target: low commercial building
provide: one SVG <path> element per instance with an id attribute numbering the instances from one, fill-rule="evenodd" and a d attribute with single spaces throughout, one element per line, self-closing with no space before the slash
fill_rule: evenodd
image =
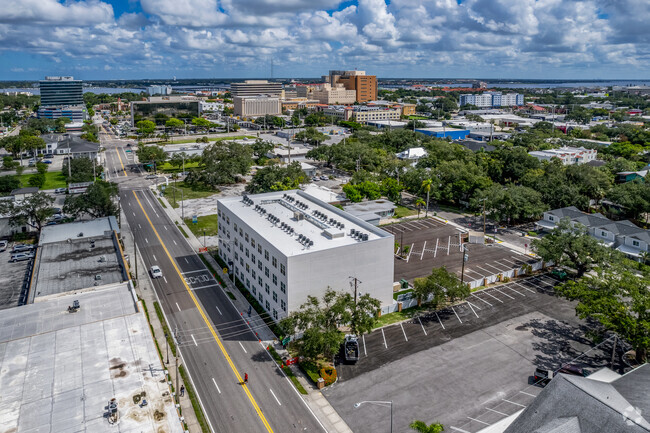
<path id="1" fill-rule="evenodd" d="M 37 114 L 39 118 L 56 119 L 64 117 L 76 122 L 82 122 L 88 118 L 87 108 L 83 105 L 74 105 L 70 106 L 41 106 L 38 111 Z"/>
<path id="2" fill-rule="evenodd" d="M 191 118 L 200 116 L 200 99 L 194 97 L 184 96 L 162 96 L 160 97 L 151 97 L 146 101 L 135 101 L 131 103 L 131 123 L 133 127 L 138 121 L 146 119 L 153 120 L 156 114 L 164 114 L 169 117 L 184 117 Z"/>
<path id="3" fill-rule="evenodd" d="M 46 143 L 46 149 L 47 153 L 62 155 L 69 155 L 75 158 L 85 157 L 87 158 L 94 159 L 98 157 L 100 150 L 100 144 L 83 139 L 79 135 L 71 134 L 48 134 L 43 137 Z"/>
<path id="4" fill-rule="evenodd" d="M 390 108 L 375 106 L 353 106 L 350 111 L 346 111 L 347 120 L 351 120 L 353 119 L 358 123 L 364 124 L 375 121 L 399 121 L 401 114 L 401 110 L 397 108 Z"/>
<path id="5" fill-rule="evenodd" d="M 296 98 L 294 99 L 289 99 L 281 101 L 282 112 L 295 110 L 305 108 L 309 110 L 313 110 L 320 102 L 314 98 L 309 100 L 305 98 Z"/>
<path id="6" fill-rule="evenodd" d="M 200 101 L 200 105 L 199 103 L 201 113 L 212 112 L 219 112 L 224 110 L 225 106 L 226 105 L 222 102 L 212 102 Z"/>
<path id="7" fill-rule="evenodd" d="M 350 105 L 356 102 L 356 90 L 348 90 L 341 84 L 337 84 L 333 86 L 329 84 L 324 84 L 312 92 L 312 97 L 317 100 L 322 104 Z"/>
<path id="8" fill-rule="evenodd" d="M 427 151 L 421 147 L 417 147 L 413 148 L 410 148 L 396 154 L 396 158 L 403 160 L 408 160 L 416 162 L 427 155 Z"/>
<path id="9" fill-rule="evenodd" d="M 355 277 L 362 282 L 363 292 L 380 300 L 383 306 L 392 304 L 393 262 L 394 236 L 300 190 L 291 190 L 239 197 L 229 197 L 218 200 L 219 255 L 228 265 L 229 271 L 239 278 L 274 320 L 278 321 L 297 309 L 311 296 L 321 297 L 327 289 L 349 290 L 350 278 Z"/>
<path id="10" fill-rule="evenodd" d="M 389 130 L 398 129 L 402 129 L 406 127 L 408 123 L 403 121 L 393 120 L 373 120 L 367 122 L 367 125 L 380 129 L 391 129 Z"/>
<path id="11" fill-rule="evenodd" d="M 644 169 L 637 171 L 624 172 L 620 172 L 616 173 L 616 183 L 624 183 L 633 181 L 637 180 L 645 182 L 645 179 L 650 171 L 650 163 Z"/>
<path id="12" fill-rule="evenodd" d="M 535 223 L 541 230 L 552 230 L 564 218 L 568 218 L 573 226 L 580 224 L 586 227 L 590 235 L 609 247 L 616 249 L 630 258 L 639 261 L 650 251 L 650 230 L 643 229 L 626 220 L 622 221 L 613 221 L 599 213 L 589 214 L 583 212 L 572 206 L 545 212 L 542 220 Z"/>
<path id="13" fill-rule="evenodd" d="M 378 226 L 381 219 L 389 218 L 393 216 L 396 208 L 395 204 L 388 200 L 382 199 L 371 200 L 345 205 L 344 210 L 350 214 L 360 219 L 373 225 Z"/>
<path id="14" fill-rule="evenodd" d="M 449 138 L 453 140 L 460 140 L 464 139 L 469 135 L 470 131 L 468 130 L 464 130 L 448 128 L 422 128 L 416 129 L 416 132 L 419 132 L 423 134 L 437 138 Z"/>
<path id="15" fill-rule="evenodd" d="M 482 94 L 462 94 L 459 98 L 459 106 L 469 105 L 473 105 L 480 108 L 487 107 L 491 107 L 524 106 L 524 94 L 511 93 L 505 94 L 501 92 L 486 92 Z"/>
<path id="16" fill-rule="evenodd" d="M 533 156 L 541 161 L 549 161 L 553 158 L 557 158 L 561 160 L 564 165 L 584 164 L 596 159 L 597 153 L 596 149 L 587 149 L 583 147 L 578 148 L 570 147 L 561 147 L 561 148 L 538 151 L 533 151 L 529 152 L 529 155 Z"/>
<path id="17" fill-rule="evenodd" d="M 255 117 L 269 115 L 280 115 L 282 111 L 280 99 L 277 97 L 262 95 L 255 96 L 250 96 L 242 97 L 238 96 L 233 98 L 234 108 L 234 113 L 236 116 L 247 117 Z"/>

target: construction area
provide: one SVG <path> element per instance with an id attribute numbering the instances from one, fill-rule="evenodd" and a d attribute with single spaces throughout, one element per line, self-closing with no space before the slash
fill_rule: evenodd
<path id="1" fill-rule="evenodd" d="M 138 307 L 128 283 L 119 283 L 99 291 L 62 295 L 25 306 L 0 311 L 0 389 L 2 393 L 0 409 L 0 432 L 108 432 L 133 433 L 145 431 L 164 433 L 179 433 L 183 431 L 166 378 L 164 369 L 153 341 L 145 315 Z"/>

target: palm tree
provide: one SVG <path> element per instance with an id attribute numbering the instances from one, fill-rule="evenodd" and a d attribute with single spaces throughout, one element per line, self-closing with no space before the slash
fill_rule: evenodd
<path id="1" fill-rule="evenodd" d="M 414 204 L 417 208 L 418 212 L 418 218 L 419 218 L 421 207 L 422 206 L 426 204 L 422 198 L 417 198 L 417 199 Z"/>
<path id="2" fill-rule="evenodd" d="M 439 433 L 445 430 L 444 429 L 443 425 L 439 423 L 435 423 L 428 425 L 422 421 L 417 420 L 412 422 L 409 427 L 414 430 L 420 433 Z"/>
<path id="3" fill-rule="evenodd" d="M 426 205 L 425 217 L 428 216 L 429 200 L 430 192 L 432 183 L 432 179 L 425 179 L 422 183 L 422 187 L 423 187 L 427 194 Z"/>

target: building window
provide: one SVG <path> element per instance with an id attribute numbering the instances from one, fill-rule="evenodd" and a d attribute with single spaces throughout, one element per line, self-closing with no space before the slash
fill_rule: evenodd
<path id="1" fill-rule="evenodd" d="M 604 231 L 601 231 L 601 236 L 606 237 L 607 235 L 608 234 Z"/>
<path id="2" fill-rule="evenodd" d="M 266 267 L 264 268 L 266 277 L 269 277 L 270 274 L 269 269 L 270 268 Z"/>
<path id="3" fill-rule="evenodd" d="M 234 244 L 235 242 L 235 246 L 239 246 L 239 244 L 238 239 L 235 239 Z"/>
<path id="4" fill-rule="evenodd" d="M 256 287 L 253 285 L 251 288 L 251 290 L 254 296 L 255 294 L 256 296 Z"/>
<path id="5" fill-rule="evenodd" d="M 254 249 L 256 245 L 256 240 L 255 242 L 254 238 L 251 237 L 251 241 L 250 239 L 251 245 Z"/>
<path id="6" fill-rule="evenodd" d="M 248 278 L 246 278 L 246 286 L 249 287 L 250 287 L 250 282 Z"/>
<path id="7" fill-rule="evenodd" d="M 269 259 L 269 252 L 266 250 L 264 250 L 264 255 L 266 260 L 268 261 Z"/>
<path id="8" fill-rule="evenodd" d="M 227 216 L 226 219 L 228 226 L 230 223 L 229 216 Z"/>
<path id="9" fill-rule="evenodd" d="M 246 272 L 249 273 L 250 273 L 250 268 L 248 263 L 246 263 Z"/>
<path id="10" fill-rule="evenodd" d="M 281 281 L 280 285 L 280 289 L 282 293 L 286 293 L 286 286 L 285 282 Z"/>
<path id="11" fill-rule="evenodd" d="M 251 255 L 251 260 L 253 264 L 256 264 L 256 257 L 255 255 Z"/>
<path id="12" fill-rule="evenodd" d="M 256 278 L 256 274 L 255 270 L 252 270 L 251 273 L 253 280 L 257 279 Z"/>
<path id="13" fill-rule="evenodd" d="M 278 319 L 278 314 L 276 310 L 274 308 L 273 311 L 273 315 L 274 319 L 278 320 L 276 319 Z"/>
<path id="14" fill-rule="evenodd" d="M 549 221 L 553 221 L 555 220 L 554 217 L 555 216 L 549 215 Z"/>
<path id="15" fill-rule="evenodd" d="M 634 240 L 633 239 L 632 244 L 634 247 L 638 247 L 640 246 L 640 242 L 636 240 Z"/>
<path id="16" fill-rule="evenodd" d="M 262 245 L 260 244 L 259 243 L 257 249 L 259 254 L 262 254 Z"/>
<path id="17" fill-rule="evenodd" d="M 245 250 L 245 253 L 246 257 L 249 257 L 249 251 L 247 247 Z"/>
<path id="18" fill-rule="evenodd" d="M 245 240 L 248 244 L 249 240 L 249 236 L 247 232 L 245 235 Z"/>
<path id="19" fill-rule="evenodd" d="M 277 259 L 276 257 L 272 257 L 272 265 L 277 268 Z"/>
<path id="20" fill-rule="evenodd" d="M 239 246 L 240 251 L 243 252 L 243 243 L 240 243 Z"/>
<path id="21" fill-rule="evenodd" d="M 243 268 L 244 265 L 243 258 L 244 257 L 240 258 L 240 264 Z"/>
<path id="22" fill-rule="evenodd" d="M 262 265 L 262 262 L 260 261 L 258 261 L 258 268 L 261 272 L 263 267 Z"/>
<path id="23" fill-rule="evenodd" d="M 234 226 L 234 230 L 237 231 L 238 229 L 237 224 L 235 223 L 232 225 Z"/>
<path id="24" fill-rule="evenodd" d="M 261 305 L 263 302 L 263 296 L 261 292 L 260 292 L 258 296 L 258 298 Z"/>
<path id="25" fill-rule="evenodd" d="M 239 257 L 237 252 L 235 251 L 234 255 L 235 259 L 235 261 L 239 260 Z"/>
<path id="26" fill-rule="evenodd" d="M 267 311 L 270 310 L 270 305 L 268 300 L 266 301 L 265 302 L 265 306 Z"/>
<path id="27" fill-rule="evenodd" d="M 270 294 L 270 289 L 268 284 L 265 284 L 265 290 L 267 294 Z"/>
<path id="28" fill-rule="evenodd" d="M 272 278 L 273 284 L 277 286 L 277 277 L 274 273 L 272 276 Z"/>
<path id="29" fill-rule="evenodd" d="M 280 264 L 280 272 L 282 275 L 286 275 L 286 268 L 284 264 Z"/>
<path id="30" fill-rule="evenodd" d="M 261 287 L 263 283 L 262 282 L 262 278 L 260 275 L 258 278 L 258 283 L 260 286 Z"/>
<path id="31" fill-rule="evenodd" d="M 273 301 L 277 303 L 277 294 L 274 290 L 272 294 Z"/>
<path id="32" fill-rule="evenodd" d="M 286 312 L 286 304 L 284 300 L 281 300 L 281 306 L 282 310 Z"/>
<path id="33" fill-rule="evenodd" d="M 243 236 L 243 233 L 242 228 L 239 228 L 239 235 L 242 236 Z"/>

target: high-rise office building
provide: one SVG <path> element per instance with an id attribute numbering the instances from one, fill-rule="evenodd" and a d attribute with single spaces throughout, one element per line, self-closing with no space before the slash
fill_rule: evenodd
<path id="1" fill-rule="evenodd" d="M 281 83 L 270 82 L 266 80 L 247 80 L 240 83 L 231 83 L 230 87 L 230 91 L 233 98 L 238 97 L 245 97 L 261 95 L 266 95 L 276 97 L 282 97 L 283 90 Z"/>
<path id="2" fill-rule="evenodd" d="M 41 99 L 41 106 L 52 107 L 57 107 L 79 105 L 84 105 L 82 82 L 81 80 L 75 80 L 70 76 L 64 77 L 47 77 L 39 83 Z"/>
<path id="3" fill-rule="evenodd" d="M 352 70 L 348 71 L 334 70 L 330 70 L 328 76 L 323 76 L 323 80 L 333 87 L 340 83 L 348 90 L 352 90 L 356 92 L 356 102 L 369 102 L 377 99 L 378 91 L 377 80 L 376 76 L 370 75 L 366 75 L 365 71 Z"/>

